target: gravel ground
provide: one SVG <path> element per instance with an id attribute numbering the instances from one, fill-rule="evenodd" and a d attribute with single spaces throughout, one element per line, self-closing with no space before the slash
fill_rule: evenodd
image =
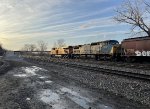
<path id="1" fill-rule="evenodd" d="M 79 69 L 75 68 L 71 68 L 64 66 L 55 65 L 48 63 L 50 64 L 46 64 L 51 68 L 54 68 L 54 72 L 58 73 L 58 75 L 65 76 L 66 78 L 70 78 L 73 80 L 75 80 L 88 85 L 93 88 L 103 89 L 116 94 L 117 95 L 125 96 L 126 98 L 135 100 L 136 101 L 143 103 L 141 104 L 146 104 L 150 106 L 150 83 L 141 80 L 131 79 L 123 77 L 116 76 L 107 74 L 103 74 L 99 72 L 92 72 Z"/>
<path id="2" fill-rule="evenodd" d="M 84 64 L 88 64 L 86 63 L 91 64 L 102 65 L 113 66 L 125 68 L 132 68 L 137 69 L 150 70 L 150 63 L 148 62 L 137 62 L 129 63 L 120 61 L 120 62 L 105 61 L 101 60 L 100 61 L 96 61 L 93 59 L 70 59 L 56 58 L 49 58 L 52 60 L 56 61 L 71 62 L 79 62 Z M 44 56 L 43 58 L 45 58 Z"/>
<path id="3" fill-rule="evenodd" d="M 4 64 L 3 63 L 0 59 L 0 66 Z"/>
<path id="4" fill-rule="evenodd" d="M 139 63 L 138 67 L 135 67 L 136 63 L 127 63 L 129 64 L 128 66 L 126 62 L 124 66 L 124 63 L 121 64 L 121 62 L 118 66 L 118 63 L 116 63 L 110 62 L 108 61 L 107 63 L 103 61 L 104 62 L 99 63 L 101 62 L 93 63 L 86 61 L 85 63 L 83 60 L 77 61 L 70 60 L 66 61 L 62 59 L 58 60 L 60 59 L 53 59 L 55 60 L 51 59 L 55 62 L 55 61 L 57 62 L 61 62 L 74 64 L 86 66 L 101 68 L 112 70 L 116 70 L 130 72 L 140 74 L 150 75 L 150 69 L 146 69 L 149 68 L 150 68 L 150 65 L 149 64 L 145 64 L 145 67 L 143 64 L 141 65 Z M 141 68 L 139 69 L 140 66 L 143 66 L 144 68 Z M 110 63 L 112 64 L 110 65 L 109 63 Z M 146 66 L 148 68 L 145 68 Z"/>
<path id="5" fill-rule="evenodd" d="M 137 101 L 129 100 L 118 93 L 127 94 L 131 100 L 133 96 L 141 97 L 141 101 L 144 99 L 145 95 L 150 96 L 148 91 L 149 87 L 149 83 L 141 81 L 136 81 L 125 78 L 120 78 L 115 76 L 109 75 L 105 75 L 98 72 L 91 72 L 79 69 L 72 68 L 51 64 L 46 65 L 45 63 L 40 62 L 30 63 L 25 61 L 21 59 L 15 61 L 14 57 L 13 60 L 10 59 L 6 61 L 10 63 L 9 72 L 6 68 L 6 73 L 0 76 L 0 109 L 149 109 L 149 106 L 143 105 L 146 101 L 142 102 L 143 104 Z M 131 88 L 133 92 L 131 94 Z M 139 95 L 139 90 L 141 94 Z M 136 92 L 135 94 L 135 90 L 137 90 Z"/>
<path id="6" fill-rule="evenodd" d="M 59 70 L 54 70 L 58 68 L 59 67 L 53 66 L 46 69 L 41 67 L 36 66 L 33 64 L 21 64 L 20 62 L 20 66 L 16 65 L 19 67 L 14 67 L 4 75 L 0 76 L 0 86 L 1 84 L 0 91 L 0 109 L 144 109 L 148 109 L 148 107 L 143 107 L 145 106 L 135 102 L 134 102 L 126 99 L 109 93 L 104 91 L 105 90 L 98 90 L 87 87 L 87 85 L 83 84 L 80 83 L 82 82 L 77 82 L 76 80 L 72 80 L 63 76 L 59 74 Z M 15 63 L 11 62 L 13 64 L 17 64 L 15 61 Z"/>

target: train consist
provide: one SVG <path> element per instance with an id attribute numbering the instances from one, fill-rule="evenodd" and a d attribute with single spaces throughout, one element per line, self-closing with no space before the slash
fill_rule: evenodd
<path id="1" fill-rule="evenodd" d="M 92 57 L 96 59 L 97 60 L 103 59 L 104 60 L 123 60 L 127 61 L 142 60 L 148 60 L 150 57 L 150 37 L 138 37 L 134 38 L 124 39 L 121 43 L 121 44 L 116 40 L 108 40 L 104 41 L 96 42 L 90 44 L 86 44 L 82 45 L 72 46 L 56 48 L 52 48 L 51 52 L 51 56 L 60 56 L 64 58 L 77 58 L 86 57 L 84 58 Z"/>

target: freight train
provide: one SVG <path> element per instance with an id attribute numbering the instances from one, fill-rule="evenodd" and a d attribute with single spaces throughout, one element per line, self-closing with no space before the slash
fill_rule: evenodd
<path id="1" fill-rule="evenodd" d="M 97 42 L 95 42 L 88 44 L 73 46 L 64 47 L 56 48 L 52 48 L 51 52 L 51 56 L 57 56 L 65 58 L 76 58 L 87 57 L 85 58 L 91 57 L 95 58 L 97 60 L 103 59 L 104 60 L 121 60 L 125 61 L 146 60 L 150 59 L 150 37 L 146 36 L 148 37 L 140 37 L 124 39 L 121 43 L 121 44 L 116 40 L 109 40 Z"/>

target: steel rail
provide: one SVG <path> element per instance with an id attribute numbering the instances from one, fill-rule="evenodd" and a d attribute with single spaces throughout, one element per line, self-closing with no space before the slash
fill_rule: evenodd
<path id="1" fill-rule="evenodd" d="M 60 65 L 68 67 L 77 68 L 86 70 L 90 71 L 99 72 L 103 74 L 108 74 L 117 75 L 119 76 L 132 78 L 137 79 L 148 81 L 150 81 L 150 75 L 136 73 L 124 71 L 117 70 L 113 69 L 103 68 L 95 67 L 87 65 L 86 67 L 86 65 L 76 64 L 65 62 L 56 61 L 50 60 L 45 60 L 40 58 L 36 59 L 38 58 L 29 58 L 37 61 L 42 61 L 50 63 L 48 62 L 50 62 L 57 65 Z"/>
<path id="2" fill-rule="evenodd" d="M 124 71 L 116 70 L 112 69 L 102 68 L 97 67 L 87 66 L 75 64 L 70 63 L 58 62 L 51 61 L 52 63 L 61 65 L 74 68 L 78 68 L 90 71 L 99 72 L 105 74 L 107 73 L 108 74 L 118 75 L 124 77 L 130 77 L 131 78 L 143 80 L 150 81 L 150 75 L 140 74 L 139 73 L 135 73 Z"/>

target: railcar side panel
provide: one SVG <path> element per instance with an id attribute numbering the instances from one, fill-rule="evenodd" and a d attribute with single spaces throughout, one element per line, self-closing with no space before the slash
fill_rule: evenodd
<path id="1" fill-rule="evenodd" d="M 123 50 L 122 53 L 123 51 L 122 55 L 125 56 L 129 56 L 127 57 L 132 56 L 136 57 L 139 56 L 148 56 L 149 58 L 150 54 L 150 37 L 138 37 L 140 38 L 135 38 L 127 39 L 122 41 L 122 46 Z"/>
<path id="2" fill-rule="evenodd" d="M 86 44 L 82 46 L 80 50 L 82 50 L 80 52 L 81 54 L 85 54 L 86 55 L 91 54 L 91 45 L 90 44 Z"/>

